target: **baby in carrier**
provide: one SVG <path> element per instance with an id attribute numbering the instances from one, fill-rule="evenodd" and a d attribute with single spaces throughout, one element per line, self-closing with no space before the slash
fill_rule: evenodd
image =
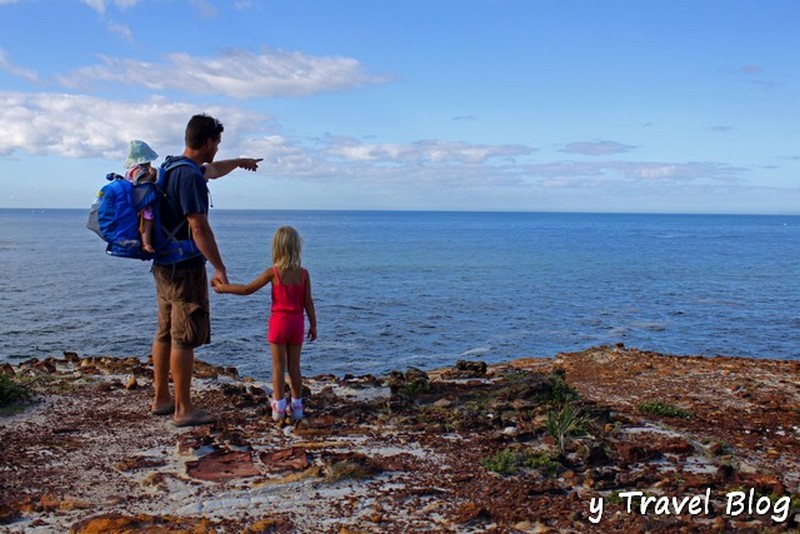
<path id="1" fill-rule="evenodd" d="M 146 182 L 155 182 L 157 178 L 157 171 L 151 164 L 158 156 L 146 143 L 140 140 L 133 140 L 129 144 L 126 162 L 125 161 L 126 177 L 131 183 L 135 185 Z M 139 213 L 140 219 L 140 231 L 142 243 L 142 247 L 145 252 L 154 253 L 155 251 L 152 240 L 152 235 L 154 223 L 154 216 L 151 208 L 145 208 Z"/>

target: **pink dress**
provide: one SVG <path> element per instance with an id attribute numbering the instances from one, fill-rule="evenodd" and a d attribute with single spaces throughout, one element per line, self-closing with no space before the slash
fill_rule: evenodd
<path id="1" fill-rule="evenodd" d="M 285 285 L 281 282 L 279 270 L 273 266 L 274 277 L 271 290 L 272 298 L 271 316 L 269 320 L 268 339 L 269 343 L 281 344 L 302 345 L 304 340 L 305 328 L 304 307 L 306 283 L 306 270 L 302 269 L 301 284 Z"/>

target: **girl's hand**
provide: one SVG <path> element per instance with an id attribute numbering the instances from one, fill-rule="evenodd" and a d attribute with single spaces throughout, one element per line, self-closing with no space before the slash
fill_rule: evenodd
<path id="1" fill-rule="evenodd" d="M 225 284 L 224 284 L 220 281 L 216 279 L 212 278 L 211 283 L 212 286 L 215 292 L 219 294 L 224 293 L 225 293 L 224 288 Z"/>
<path id="2" fill-rule="evenodd" d="M 308 340 L 313 341 L 317 340 L 317 330 L 316 326 L 310 326 L 308 330 L 307 335 Z"/>

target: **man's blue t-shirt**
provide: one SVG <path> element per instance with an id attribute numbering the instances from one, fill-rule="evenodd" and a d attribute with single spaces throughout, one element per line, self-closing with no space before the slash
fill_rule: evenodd
<path id="1" fill-rule="evenodd" d="M 189 214 L 208 214 L 209 208 L 209 200 L 207 184 L 203 173 L 205 167 L 199 167 L 187 157 L 181 156 L 176 157 L 168 156 L 165 160 L 164 165 L 169 165 L 176 161 L 184 160 L 189 161 L 190 165 L 181 165 L 170 171 L 166 178 L 165 190 L 166 198 L 161 202 L 160 210 L 161 223 L 167 231 L 172 232 L 175 228 L 179 228 L 175 236 L 179 240 L 189 240 L 190 236 L 188 221 L 179 227 Z"/>

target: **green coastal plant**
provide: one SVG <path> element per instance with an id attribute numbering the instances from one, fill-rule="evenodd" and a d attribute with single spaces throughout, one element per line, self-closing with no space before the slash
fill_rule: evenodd
<path id="1" fill-rule="evenodd" d="M 11 377 L 4 373 L 0 373 L 0 407 L 5 407 L 30 399 L 30 393 L 28 389 L 19 384 Z"/>
<path id="2" fill-rule="evenodd" d="M 39 372 L 35 372 L 22 376 L 15 377 L 17 384 L 27 391 L 45 391 L 60 394 L 70 394 L 85 388 L 90 385 L 99 383 L 98 379 L 89 375 L 85 376 L 63 375 Z"/>
<path id="3" fill-rule="evenodd" d="M 518 453 L 508 448 L 502 450 L 491 456 L 482 458 L 480 462 L 486 469 L 500 474 L 507 475 L 513 474 L 517 472 L 519 468 L 519 460 Z"/>
<path id="4" fill-rule="evenodd" d="M 559 408 L 555 408 L 548 411 L 547 415 L 546 430 L 547 434 L 554 438 L 558 451 L 563 454 L 566 449 L 567 443 L 573 440 L 588 436 L 588 430 L 592 422 L 592 418 L 587 414 L 583 413 L 580 407 L 573 403 L 567 403 Z"/>
<path id="5" fill-rule="evenodd" d="M 578 399 L 578 395 L 576 391 L 566 383 L 564 371 L 555 371 L 549 376 L 550 390 L 550 400 L 552 405 L 559 406 L 563 406 Z"/>
<path id="6" fill-rule="evenodd" d="M 690 417 L 690 413 L 671 404 L 658 400 L 642 402 L 638 407 L 640 413 L 659 416 L 670 417 L 686 418 Z"/>
<path id="7" fill-rule="evenodd" d="M 547 453 L 542 451 L 537 453 L 532 453 L 527 457 L 523 463 L 523 466 L 529 468 L 539 470 L 549 477 L 555 477 L 561 467 L 561 464 L 551 458 Z"/>
<path id="8" fill-rule="evenodd" d="M 405 383 L 400 389 L 400 392 L 405 395 L 413 397 L 413 396 L 426 394 L 431 393 L 433 389 L 431 383 L 426 380 L 416 380 Z"/>
<path id="9" fill-rule="evenodd" d="M 547 476 L 552 477 L 556 475 L 560 467 L 559 463 L 552 460 L 546 452 L 537 452 L 527 449 L 521 449 L 512 447 L 508 447 L 493 455 L 485 457 L 480 460 L 481 465 L 487 469 L 502 475 L 513 475 L 524 469 L 538 470 L 542 472 Z"/>

